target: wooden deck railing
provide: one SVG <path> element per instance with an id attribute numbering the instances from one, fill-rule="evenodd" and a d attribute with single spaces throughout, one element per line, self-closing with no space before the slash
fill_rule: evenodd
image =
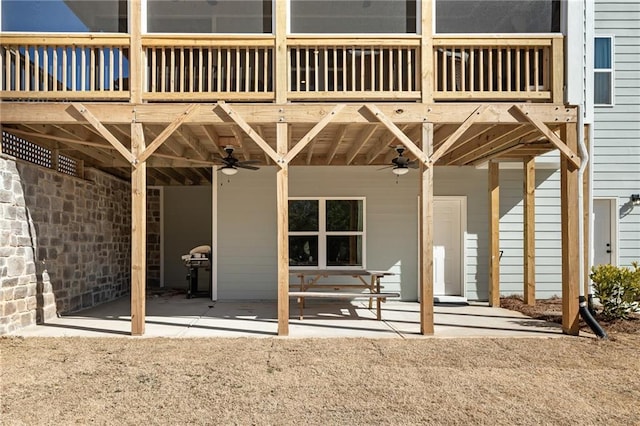
<path id="1" fill-rule="evenodd" d="M 0 48 L 1 94 L 2 98 L 36 99 L 129 99 L 128 76 L 129 36 L 76 35 L 71 37 L 61 35 L 29 36 L 3 34 Z"/>
<path id="2" fill-rule="evenodd" d="M 435 36 L 429 60 L 423 60 L 419 37 L 356 37 L 352 38 L 293 36 L 286 39 L 287 100 L 422 100 L 422 76 L 430 76 L 431 97 L 435 102 L 456 101 L 532 101 L 561 103 L 563 98 L 563 36 L 528 36 L 510 35 L 491 37 L 456 36 Z M 204 36 L 144 35 L 142 39 L 143 81 L 142 99 L 149 101 L 201 101 L 230 100 L 275 101 L 276 48 L 274 36 Z M 129 36 L 95 34 L 67 36 L 56 34 L 46 35 L 2 34 L 0 53 L 0 99 L 86 99 L 129 100 Z M 420 68 L 423 62 L 433 67 L 430 73 Z"/>
<path id="3" fill-rule="evenodd" d="M 434 39 L 434 99 L 441 100 L 562 100 L 563 64 L 562 37 L 536 36 L 510 36 L 506 37 L 480 38 L 459 37 L 453 38 L 438 37 Z"/>
<path id="4" fill-rule="evenodd" d="M 172 37 L 145 36 L 142 41 L 146 59 L 147 70 L 144 99 L 153 100 L 213 100 L 217 99 L 248 100 L 274 100 L 273 66 L 274 60 L 274 37 L 249 38 L 211 37 Z"/>
<path id="5" fill-rule="evenodd" d="M 288 98 L 293 100 L 298 99 L 420 99 L 419 47 L 420 38 L 386 39 L 358 38 L 354 40 L 300 37 L 288 39 Z"/>

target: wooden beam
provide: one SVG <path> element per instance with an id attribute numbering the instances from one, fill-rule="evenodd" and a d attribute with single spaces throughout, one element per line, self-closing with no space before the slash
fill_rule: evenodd
<path id="1" fill-rule="evenodd" d="M 389 148 L 393 146 L 393 142 L 397 139 L 395 135 L 391 132 L 388 129 L 385 134 L 379 140 L 369 151 L 366 155 L 366 164 L 371 164 L 379 156 L 384 152 L 389 150 Z M 404 125 L 399 127 L 402 132 L 406 134 L 406 131 L 409 126 L 408 125 Z"/>
<path id="2" fill-rule="evenodd" d="M 179 115 L 155 138 L 153 142 L 146 147 L 137 160 L 139 162 L 143 162 L 157 150 L 174 132 L 179 127 L 198 109 L 198 104 L 191 104 Z"/>
<path id="3" fill-rule="evenodd" d="M 191 148 L 201 160 L 211 160 L 212 156 L 211 154 L 200 141 L 200 139 L 196 136 L 193 133 L 188 127 L 184 127 L 178 129 L 174 132 L 175 138 L 185 145 Z"/>
<path id="4" fill-rule="evenodd" d="M 131 335 L 137 336 L 145 334 L 146 298 L 145 288 L 146 284 L 146 184 L 146 162 L 143 161 L 132 168 L 131 174 L 132 214 L 132 227 L 131 242 L 132 246 L 131 257 L 132 266 L 131 273 Z M 135 156 L 144 151 L 145 141 L 141 123 L 131 123 L 132 133 L 132 150 Z"/>
<path id="5" fill-rule="evenodd" d="M 274 14 L 275 30 L 274 28 L 275 41 L 274 60 L 275 64 L 274 68 L 274 77 L 275 103 L 280 104 L 287 102 L 288 84 L 288 71 L 287 66 L 288 60 L 287 37 L 287 11 L 289 2 L 285 1 L 275 1 Z"/>
<path id="6" fill-rule="evenodd" d="M 434 163 L 438 161 L 463 135 L 478 119 L 489 107 L 489 105 L 481 105 L 469 115 L 453 134 L 436 150 L 432 156 L 432 160 Z"/>
<path id="7" fill-rule="evenodd" d="M 523 163 L 524 174 L 523 178 L 524 222 L 523 248 L 524 250 L 524 268 L 523 272 L 524 282 L 524 287 L 523 291 L 524 297 L 524 303 L 531 306 L 535 305 L 536 286 L 535 279 L 535 157 L 527 157 Z"/>
<path id="8" fill-rule="evenodd" d="M 422 162 L 420 166 L 421 172 L 421 182 L 420 191 L 421 197 L 420 210 L 421 232 L 420 269 L 421 273 L 420 282 L 420 331 L 422 335 L 430 335 L 434 334 L 434 308 L 433 269 L 433 239 L 434 235 L 433 212 L 434 205 L 433 192 L 433 167 L 426 167 Z M 426 155 L 430 155 L 433 149 L 433 123 L 423 123 L 421 136 L 423 149 Z"/>
<path id="9" fill-rule="evenodd" d="M 136 164 L 136 159 L 132 153 L 101 123 L 99 119 L 94 116 L 84 105 L 77 103 L 70 104 L 110 143 L 126 160 L 132 164 Z"/>
<path id="10" fill-rule="evenodd" d="M 332 144 L 329 149 L 326 156 L 326 164 L 329 165 L 333 160 L 336 154 L 339 147 L 342 142 L 347 131 L 347 125 L 341 125 L 337 131 L 335 136 L 334 136 Z"/>
<path id="11" fill-rule="evenodd" d="M 402 132 L 376 105 L 368 104 L 364 106 L 400 140 L 400 141 L 410 152 L 416 156 L 417 160 L 429 167 L 431 167 L 432 163 L 431 159 L 427 155 L 423 153 L 421 149 Z"/>
<path id="12" fill-rule="evenodd" d="M 244 120 L 242 116 L 238 114 L 227 104 L 223 102 L 219 102 L 217 105 L 258 145 L 266 154 L 268 154 L 277 165 L 282 165 L 286 163 L 282 157 L 281 159 L 278 155 L 260 135 L 252 129 L 252 127 Z"/>
<path id="13" fill-rule="evenodd" d="M 243 134 L 242 133 L 238 126 L 231 126 L 231 130 L 234 136 L 234 141 L 238 146 L 244 161 L 251 161 L 251 155 L 249 151 L 244 142 Z"/>
<path id="14" fill-rule="evenodd" d="M 348 165 L 351 164 L 354 159 L 358 154 L 362 148 L 370 139 L 373 135 L 377 129 L 377 125 L 366 125 L 360 132 L 352 144 L 351 149 L 347 152 L 346 163 L 344 164 Z"/>
<path id="15" fill-rule="evenodd" d="M 233 110 L 242 117 L 247 117 L 251 125 L 273 125 L 278 122 L 314 125 L 325 116 L 337 103 L 280 104 L 238 103 L 233 105 Z M 376 106 L 397 125 L 408 124 L 413 125 L 427 121 L 436 124 L 453 124 L 462 122 L 482 104 L 478 103 L 433 104 L 407 103 L 380 103 Z M 146 124 L 158 124 L 165 125 L 184 112 L 185 104 L 173 103 L 146 103 L 135 106 L 135 111 L 129 103 L 83 102 L 101 122 L 112 124 L 129 124 L 134 120 Z M 0 115 L 3 124 L 49 123 L 54 124 L 78 124 L 77 112 L 67 103 L 2 102 L 0 106 Z M 560 107 L 555 105 L 527 103 L 525 107 L 543 123 L 558 123 L 577 122 L 577 109 L 573 107 Z M 513 104 L 492 103 L 491 113 L 479 118 L 476 124 L 522 124 L 522 117 L 515 117 L 512 113 Z M 228 124 L 228 118 L 216 110 L 216 104 L 204 104 L 184 124 L 197 125 L 206 125 Z M 371 123 L 371 118 L 362 114 L 362 103 L 350 103 L 332 120 L 333 124 L 346 124 Z"/>
<path id="16" fill-rule="evenodd" d="M 278 273 L 278 336 L 287 336 L 289 333 L 289 257 L 288 226 L 289 222 L 288 215 L 288 164 L 283 162 L 277 172 L 277 233 Z M 285 122 L 276 124 L 278 156 L 283 158 L 286 156 L 288 148 L 288 126 Z"/>
<path id="17" fill-rule="evenodd" d="M 345 106 L 345 104 L 338 104 L 332 109 L 330 113 L 321 120 L 304 136 L 300 140 L 286 155 L 285 162 L 290 162 L 294 158 L 323 130 L 336 116 Z"/>
<path id="18" fill-rule="evenodd" d="M 578 210 L 578 187 L 581 183 L 578 178 L 578 169 L 568 156 L 561 156 L 561 223 L 562 245 L 562 329 L 565 334 L 578 335 L 579 331 L 579 306 L 578 301 L 579 283 L 579 259 L 581 252 L 578 242 L 579 221 Z M 568 148 L 572 150 L 577 150 L 577 130 L 575 123 L 565 125 L 562 132 Z"/>
<path id="19" fill-rule="evenodd" d="M 503 147 L 512 143 L 512 142 L 526 137 L 535 131 L 527 125 L 523 125 L 507 130 L 496 130 L 496 132 L 485 135 L 461 147 L 451 150 L 440 159 L 440 162 L 447 165 L 463 165 L 487 154 L 487 153 Z"/>
<path id="20" fill-rule="evenodd" d="M 575 150 L 570 148 L 548 127 L 537 117 L 535 113 L 531 111 L 529 106 L 525 105 L 514 105 L 512 111 L 517 115 L 524 117 L 529 122 L 552 143 L 559 149 L 562 155 L 567 157 L 572 164 L 576 167 L 580 167 L 580 159 Z"/>
<path id="21" fill-rule="evenodd" d="M 490 260 L 489 271 L 489 306 L 500 307 L 500 250 L 499 246 L 500 242 L 499 228 L 500 218 L 500 209 L 499 164 L 495 162 L 489 162 L 489 169 L 489 233 Z"/>
<path id="22" fill-rule="evenodd" d="M 201 125 L 204 131 L 214 145 L 216 153 L 223 157 L 227 156 L 221 145 L 220 137 L 213 126 L 205 125 Z"/>

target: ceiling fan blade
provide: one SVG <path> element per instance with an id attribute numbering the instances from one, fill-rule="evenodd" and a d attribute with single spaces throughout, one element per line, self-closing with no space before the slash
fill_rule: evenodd
<path id="1" fill-rule="evenodd" d="M 378 170 L 383 170 L 395 167 L 398 167 L 395 165 L 387 165 L 389 166 L 385 166 L 377 169 Z"/>
<path id="2" fill-rule="evenodd" d="M 252 166 L 244 164 L 239 163 L 235 165 L 235 167 L 244 169 L 253 170 L 259 170 L 259 167 Z"/>
<path id="3" fill-rule="evenodd" d="M 259 160 L 248 160 L 246 161 L 238 161 L 237 164 L 242 164 L 246 165 L 253 164 L 258 164 L 262 162 Z"/>
<path id="4" fill-rule="evenodd" d="M 419 165 L 417 161 L 411 161 L 407 163 L 407 166 L 411 168 L 415 169 L 419 168 Z"/>

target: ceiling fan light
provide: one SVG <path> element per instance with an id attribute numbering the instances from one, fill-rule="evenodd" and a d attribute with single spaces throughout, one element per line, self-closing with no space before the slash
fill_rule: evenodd
<path id="1" fill-rule="evenodd" d="M 392 170 L 393 173 L 398 176 L 404 175 L 408 173 L 409 169 L 406 167 L 394 167 Z"/>
<path id="2" fill-rule="evenodd" d="M 237 174 L 238 170 L 237 168 L 229 166 L 221 168 L 221 172 L 226 175 L 229 176 L 231 176 Z"/>

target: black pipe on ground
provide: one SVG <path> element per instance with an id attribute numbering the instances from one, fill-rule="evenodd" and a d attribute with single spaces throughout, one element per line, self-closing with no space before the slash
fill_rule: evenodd
<path id="1" fill-rule="evenodd" d="M 596 335 L 598 338 L 606 340 L 608 339 L 608 336 L 604 329 L 602 328 L 592 315 L 588 308 L 588 304 L 586 298 L 583 296 L 579 296 L 579 312 L 581 317 Z"/>

